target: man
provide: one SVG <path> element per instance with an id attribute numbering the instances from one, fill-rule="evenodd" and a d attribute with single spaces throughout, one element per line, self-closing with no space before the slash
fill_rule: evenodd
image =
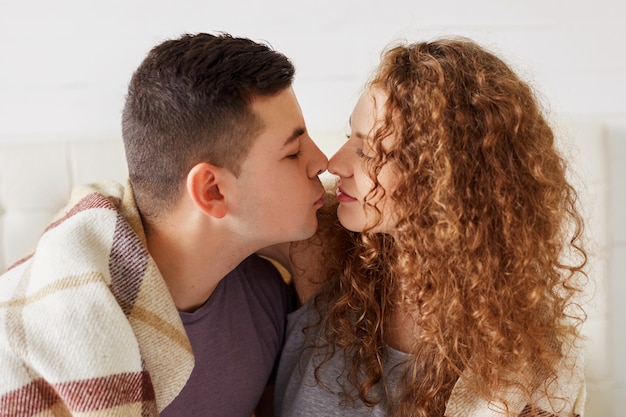
<path id="1" fill-rule="evenodd" d="M 163 42 L 151 51 L 132 77 L 123 113 L 123 134 L 129 170 L 129 184 L 95 184 L 75 191 L 69 205 L 45 231 L 33 255 L 17 263 L 0 280 L 0 416 L 58 415 L 163 416 L 223 415 L 251 416 L 271 380 L 282 342 L 289 301 L 279 275 L 268 262 L 251 254 L 268 245 L 309 238 L 317 228 L 316 210 L 322 205 L 323 187 L 318 177 L 326 168 L 327 160 L 307 134 L 304 119 L 291 86 L 295 69 L 285 56 L 251 40 L 222 35 L 197 34 Z M 265 412 L 257 407 L 257 416 Z"/>

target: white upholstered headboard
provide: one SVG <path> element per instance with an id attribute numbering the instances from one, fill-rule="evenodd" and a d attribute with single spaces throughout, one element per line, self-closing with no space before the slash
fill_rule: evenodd
<path id="1" fill-rule="evenodd" d="M 60 141 L 48 142 L 28 142 L 0 143 L 0 273 L 30 252 L 43 230 L 58 211 L 66 204 L 72 188 L 76 185 L 110 178 L 122 182 L 126 180 L 127 172 L 123 143 L 121 139 Z"/>

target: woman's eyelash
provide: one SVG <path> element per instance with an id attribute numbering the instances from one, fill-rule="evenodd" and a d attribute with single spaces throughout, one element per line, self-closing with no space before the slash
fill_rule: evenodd
<path id="1" fill-rule="evenodd" d="M 370 159 L 372 158 L 364 153 L 362 148 L 355 148 L 357 156 L 364 159 Z M 345 134 L 347 140 L 350 140 L 352 135 L 352 132 L 349 132 Z"/>

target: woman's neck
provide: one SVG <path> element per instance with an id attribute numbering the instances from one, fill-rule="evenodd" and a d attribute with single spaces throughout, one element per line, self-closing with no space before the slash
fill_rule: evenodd
<path id="1" fill-rule="evenodd" d="M 387 316 L 385 320 L 384 335 L 385 343 L 393 348 L 402 352 L 409 353 L 413 352 L 415 344 L 419 336 L 421 330 L 418 324 L 418 311 L 414 308 L 410 309 L 403 305 L 399 305 L 394 307 Z"/>

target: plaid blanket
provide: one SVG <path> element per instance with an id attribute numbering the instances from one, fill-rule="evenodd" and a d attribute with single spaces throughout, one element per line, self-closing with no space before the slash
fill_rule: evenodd
<path id="1" fill-rule="evenodd" d="M 499 401 L 488 402 L 476 396 L 470 387 L 470 378 L 462 376 L 454 387 L 446 409 L 445 417 L 466 417 L 470 416 L 483 417 L 491 417 L 514 416 L 524 417 L 537 415 L 544 417 L 583 417 L 586 398 L 586 386 L 584 372 L 584 359 L 581 349 L 574 346 L 573 342 L 567 340 L 563 348 L 563 357 L 557 368 L 556 383 L 548 383 L 537 379 L 529 385 L 535 388 L 533 399 L 536 408 L 534 412 L 527 404 L 527 400 L 520 388 L 514 387 L 502 391 L 501 396 L 508 406 Z M 550 399 L 546 398 L 545 392 L 550 393 Z"/>
<path id="2" fill-rule="evenodd" d="M 146 250 L 144 233 L 129 184 L 102 183 L 83 187 L 74 191 L 70 204 L 44 232 L 34 253 L 16 264 L 0 277 L 0 417 L 53 416 L 156 416 L 182 389 L 193 369 L 193 354 L 177 311 L 155 263 Z"/>

